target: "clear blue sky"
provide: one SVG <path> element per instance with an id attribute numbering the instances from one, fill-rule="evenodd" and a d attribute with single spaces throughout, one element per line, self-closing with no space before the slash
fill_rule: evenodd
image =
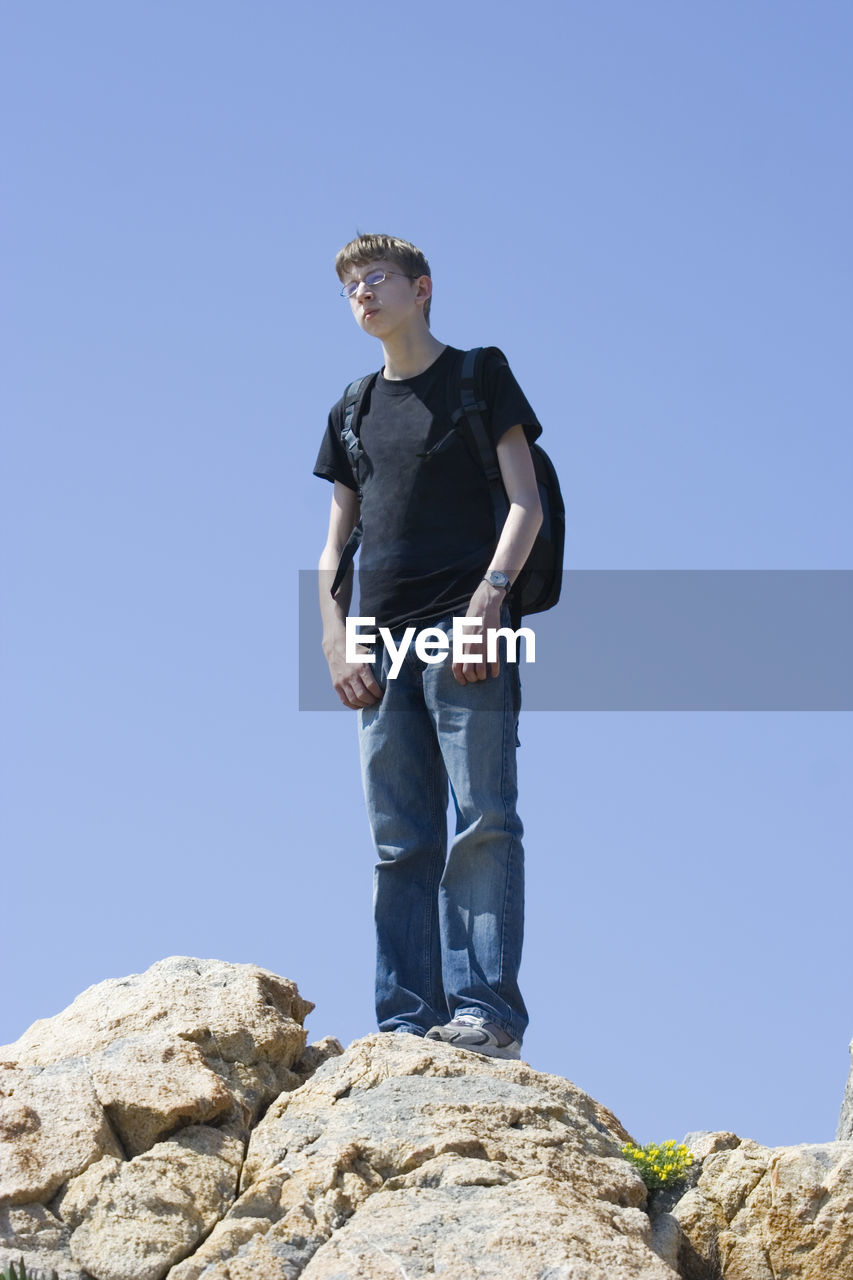
<path id="1" fill-rule="evenodd" d="M 328 409 L 348 381 L 379 362 L 336 293 L 333 253 L 358 230 L 392 231 L 423 246 L 434 271 L 433 332 L 446 343 L 501 345 L 540 417 L 568 499 L 568 568 L 819 569 L 851 567 L 851 173 L 853 11 L 845 3 L 510 3 L 314 5 L 208 0 L 4 4 L 0 21 L 0 87 L 4 142 L 2 789 L 4 847 L 0 1042 L 65 1006 L 83 987 L 178 952 L 260 964 L 293 978 L 316 1005 L 309 1032 L 348 1040 L 372 1030 L 371 850 L 349 715 L 297 711 L 297 576 L 314 565 L 325 534 L 329 488 L 310 474 Z M 534 1067 L 568 1076 L 612 1108 L 641 1141 L 720 1126 L 771 1144 L 827 1140 L 835 1131 L 853 1025 L 850 943 L 851 715 L 840 713 L 535 713 L 522 719 L 520 765 L 528 863 L 527 943 L 522 979 L 532 1018 L 525 1051 Z"/>

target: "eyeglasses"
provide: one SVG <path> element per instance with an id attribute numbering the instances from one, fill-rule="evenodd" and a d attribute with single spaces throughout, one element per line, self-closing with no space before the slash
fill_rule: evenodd
<path id="1" fill-rule="evenodd" d="M 405 273 L 389 271 L 377 270 L 368 273 L 362 281 L 350 281 L 343 285 L 339 295 L 350 300 L 356 294 L 358 287 L 362 283 L 371 288 L 380 284 L 388 277 L 394 275 L 399 275 L 412 280 L 420 278 Z"/>

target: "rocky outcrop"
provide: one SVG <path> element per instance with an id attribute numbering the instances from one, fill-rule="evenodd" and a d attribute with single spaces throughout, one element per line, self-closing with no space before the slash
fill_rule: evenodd
<path id="1" fill-rule="evenodd" d="M 0 1174 L 0 1265 L 23 1257 L 31 1271 L 55 1268 L 61 1280 L 214 1280 L 421 1276 L 439 1272 L 451 1280 L 550 1278 L 554 1280 L 673 1280 L 675 1273 L 654 1253 L 644 1185 L 619 1152 L 627 1135 L 613 1115 L 566 1080 L 535 1072 L 521 1062 L 497 1062 L 405 1035 L 370 1035 L 344 1051 L 334 1039 L 305 1049 L 304 1017 L 311 1008 L 291 982 L 253 967 L 174 957 L 137 976 L 93 986 L 58 1017 L 35 1024 L 16 1044 L 0 1050 L 0 1124 L 5 1139 Z"/>
<path id="2" fill-rule="evenodd" d="M 170 1272 L 170 1280 L 274 1280 L 298 1275 L 306 1280 L 386 1280 L 437 1274 L 458 1280 L 529 1280 L 535 1277 L 622 1280 L 674 1280 L 674 1272 L 652 1251 L 645 1186 L 620 1154 L 625 1132 L 614 1116 L 566 1080 L 536 1072 L 522 1063 L 498 1062 L 403 1034 L 368 1036 L 322 1067 L 304 1087 L 277 1100 L 254 1131 L 242 1171 L 240 1197 L 195 1255 Z"/>
<path id="3" fill-rule="evenodd" d="M 770 1149 L 731 1134 L 703 1135 L 707 1144 L 693 1178 L 694 1184 L 670 1210 L 682 1233 L 677 1268 L 684 1280 L 832 1280 L 850 1280 L 853 1275 L 853 1141 Z"/>
<path id="4" fill-rule="evenodd" d="M 146 973 L 92 987 L 59 1016 L 35 1024 L 16 1044 L 0 1049 L 0 1266 L 23 1257 L 30 1272 L 73 1280 L 408 1280 L 437 1274 L 449 1280 L 829 1280 L 853 1280 L 853 1141 L 771 1150 L 727 1132 L 687 1135 L 696 1161 L 681 1188 L 648 1194 L 636 1170 L 620 1157 L 628 1135 L 609 1111 L 565 1079 L 536 1072 L 522 1062 L 496 1061 L 407 1035 L 371 1035 L 343 1050 L 334 1038 L 306 1048 L 303 1020 L 312 1007 L 289 981 L 252 966 L 177 957 L 155 964 Z"/>
<path id="5" fill-rule="evenodd" d="M 850 1045 L 851 1066 L 842 1103 L 841 1111 L 836 1135 L 836 1139 L 841 1141 L 848 1140 L 853 1140 L 853 1041 Z"/>
<path id="6" fill-rule="evenodd" d="M 306 1036 L 301 1024 L 314 1005 L 300 998 L 295 984 L 257 967 L 173 956 L 155 964 L 143 974 L 107 981 L 88 989 L 57 1017 L 36 1022 L 14 1045 L 0 1047 L 0 1060 L 16 1075 L 16 1093 L 26 1080 L 39 1081 L 47 1067 L 51 1081 L 65 1083 L 70 1078 L 87 1080 L 125 1153 L 131 1156 L 148 1149 L 158 1138 L 181 1125 L 227 1118 L 248 1131 L 260 1108 L 291 1082 L 288 1072 L 303 1051 Z"/>
<path id="7" fill-rule="evenodd" d="M 284 1090 L 296 1088 L 327 1051 L 340 1052 L 338 1043 L 313 1049 L 303 1058 L 306 1035 L 301 1023 L 311 1008 L 291 982 L 254 966 L 175 957 L 155 964 L 143 974 L 92 986 L 56 1017 L 35 1023 L 16 1043 L 0 1049 L 0 1264 L 23 1257 L 31 1269 L 56 1269 L 63 1280 L 89 1275 L 101 1279 L 154 1280 L 193 1250 L 233 1203 L 249 1133 L 261 1113 Z"/>

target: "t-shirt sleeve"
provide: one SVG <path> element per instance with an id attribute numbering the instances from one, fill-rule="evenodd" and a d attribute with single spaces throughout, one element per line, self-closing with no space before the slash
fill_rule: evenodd
<path id="1" fill-rule="evenodd" d="M 493 440 L 496 444 L 507 431 L 517 424 L 522 424 L 529 444 L 535 441 L 542 432 L 542 428 L 531 407 L 513 374 L 504 355 L 498 348 L 490 347 L 485 351 L 483 373 L 483 394 L 489 410 L 488 418 Z"/>
<path id="2" fill-rule="evenodd" d="M 349 488 L 357 492 L 359 487 L 353 472 L 348 453 L 341 439 L 341 430 L 343 423 L 344 408 L 342 399 L 332 409 L 329 415 L 326 429 L 313 471 L 314 475 L 332 482 L 339 481 Z"/>

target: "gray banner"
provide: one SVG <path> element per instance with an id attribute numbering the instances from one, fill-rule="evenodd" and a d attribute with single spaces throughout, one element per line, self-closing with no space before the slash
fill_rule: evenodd
<path id="1" fill-rule="evenodd" d="M 577 570 L 564 572 L 561 600 L 553 610 L 523 619 L 536 635 L 535 663 L 520 662 L 525 710 L 670 711 L 678 710 L 725 711 L 848 711 L 853 709 L 853 570 Z M 299 573 L 299 710 L 343 709 L 331 685 L 321 647 L 316 570 Z"/>

